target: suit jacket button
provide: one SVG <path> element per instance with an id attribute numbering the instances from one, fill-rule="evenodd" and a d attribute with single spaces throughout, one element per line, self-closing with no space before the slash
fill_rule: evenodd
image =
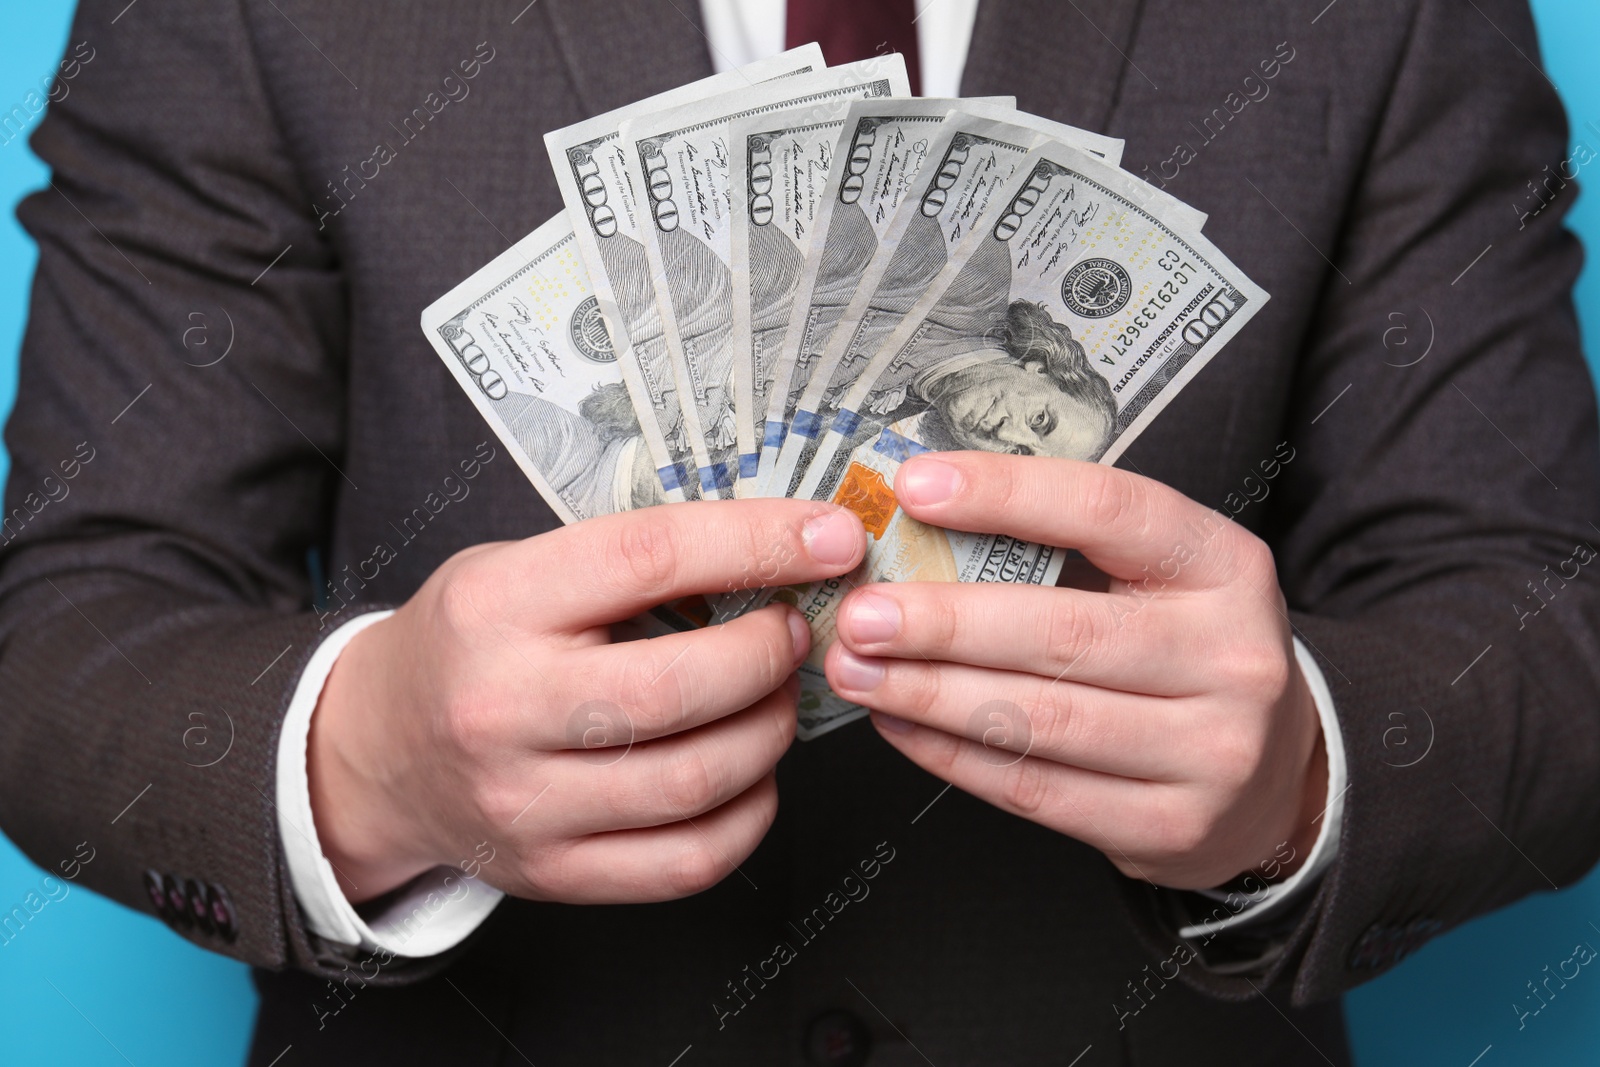
<path id="1" fill-rule="evenodd" d="M 805 1037 L 805 1055 L 809 1063 L 834 1067 L 860 1067 L 867 1062 L 872 1045 L 870 1032 L 857 1016 L 847 1010 L 835 1009 L 821 1013 L 808 1025 Z"/>
<path id="2" fill-rule="evenodd" d="M 184 927 L 190 927 L 192 920 L 183 889 L 176 879 L 168 873 L 162 880 L 167 900 L 168 913 L 164 916 L 168 921 Z"/>
<path id="3" fill-rule="evenodd" d="M 184 885 L 187 909 L 198 928 L 209 935 L 213 929 L 213 924 L 204 890 L 199 882 L 192 878 L 187 880 Z"/>
<path id="4" fill-rule="evenodd" d="M 233 907 L 227 893 L 219 886 L 208 883 L 206 887 L 206 901 L 209 908 L 211 921 L 218 932 L 229 941 L 233 941 L 237 934 L 236 918 Z"/>
<path id="5" fill-rule="evenodd" d="M 160 873 L 148 868 L 143 875 L 144 885 L 148 896 L 157 915 L 165 921 L 169 919 L 167 898 Z"/>

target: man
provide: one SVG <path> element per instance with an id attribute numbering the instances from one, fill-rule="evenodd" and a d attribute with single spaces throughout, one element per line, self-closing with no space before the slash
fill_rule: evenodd
<path id="1" fill-rule="evenodd" d="M 1077 549 L 1098 569 L 1068 589 L 910 584 L 852 592 L 827 664 L 834 689 L 879 711 L 874 719 L 794 747 L 792 669 L 809 650 L 797 617 L 781 604 L 717 628 L 625 645 L 607 627 L 683 594 L 842 575 L 861 558 L 862 527 L 845 512 L 775 499 L 649 509 L 562 528 L 503 455 L 415 328 L 418 310 L 560 207 L 538 135 L 729 64 L 731 6 L 597 0 L 417 7 L 254 3 L 121 6 L 85 0 L 73 39 L 103 40 L 95 67 L 47 117 L 33 142 L 55 177 L 20 213 L 42 248 L 15 414 L 1 606 L 0 826 L 41 863 L 93 840 L 85 882 L 255 966 L 263 1003 L 251 1063 L 1348 1063 L 1337 997 L 1447 927 L 1530 892 L 1574 881 L 1595 858 L 1598 776 L 1595 415 L 1568 294 L 1580 256 L 1555 207 L 1517 227 L 1522 186 L 1563 154 L 1564 124 L 1519 1 L 1346 0 L 1326 11 L 1154 0 L 981 0 L 959 82 L 966 95 L 1015 93 L 1025 110 L 1129 139 L 1125 165 L 1210 214 L 1207 231 L 1274 299 L 1111 470 L 1070 460 L 964 452 L 911 459 L 895 487 L 907 514 L 937 526 L 1005 532 Z M 926 91 L 943 92 L 967 3 L 923 17 Z M 96 450 L 70 500 L 34 510 L 35 487 L 86 442 Z"/>

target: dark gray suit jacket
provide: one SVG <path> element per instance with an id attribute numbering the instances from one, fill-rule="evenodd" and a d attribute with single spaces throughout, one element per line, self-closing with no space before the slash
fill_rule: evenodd
<path id="1" fill-rule="evenodd" d="M 406 597 L 448 555 L 475 542 L 537 535 L 555 520 L 503 452 L 442 510 L 424 504 L 490 434 L 418 331 L 420 309 L 560 208 L 542 133 L 710 72 L 691 0 L 468 0 L 448 5 L 173 0 L 141 5 L 85 0 L 73 35 L 98 51 L 33 139 L 55 177 L 19 214 L 42 248 L 14 415 L 0 590 L 0 826 L 51 870 L 86 839 L 98 850 L 82 881 L 136 908 L 159 911 L 190 939 L 254 963 L 264 1002 L 253 1062 L 318 1063 L 658 1063 L 800 1064 L 807 1039 L 845 1054 L 871 1036 L 873 1064 L 1316 1063 L 1345 1060 L 1338 993 L 1380 972 L 1435 931 L 1585 872 L 1600 840 L 1600 578 L 1579 560 L 1600 544 L 1595 412 L 1569 297 L 1580 248 L 1559 223 L 1575 189 L 1528 190 L 1564 160 L 1565 124 L 1520 0 L 1343 0 L 1335 6 L 1183 0 L 984 0 L 963 88 L 970 94 L 1014 93 L 1025 110 L 1128 138 L 1127 165 L 1210 214 L 1208 235 L 1273 294 L 1265 311 L 1165 412 L 1123 463 L 1230 513 L 1273 545 L 1293 624 L 1331 681 L 1350 761 L 1342 851 L 1313 898 L 1278 929 L 1216 939 L 1180 966 L 1173 930 L 1197 901 L 1122 880 L 1095 851 L 950 791 L 900 759 L 863 724 L 793 750 L 781 767 L 782 814 L 741 877 L 678 904 L 586 909 L 507 901 L 470 945 L 446 960 L 363 965 L 309 935 L 285 878 L 272 795 L 277 729 L 303 663 L 336 621 Z M 879 844 L 895 858 L 813 938 L 798 928 Z M 331 575 L 356 601 L 323 619 L 312 594 Z M 346 577 L 383 542 L 397 553 L 370 581 Z M 750 978 L 786 939 L 797 953 L 771 981 Z M 476 55 L 475 78 L 444 84 Z M 422 507 L 420 533 L 397 529 Z"/>

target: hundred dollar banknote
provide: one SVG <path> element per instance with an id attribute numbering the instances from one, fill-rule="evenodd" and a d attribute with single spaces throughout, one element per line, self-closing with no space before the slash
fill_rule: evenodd
<path id="1" fill-rule="evenodd" d="M 852 100 L 841 101 L 756 116 L 734 122 L 729 130 L 731 227 L 729 238 L 733 288 L 731 330 L 739 475 L 734 487 L 736 496 L 753 495 L 759 454 L 757 427 L 761 427 L 783 334 L 813 231 L 813 224 L 832 163 L 835 144 Z"/>
<path id="2" fill-rule="evenodd" d="M 741 90 L 627 120 L 619 134 L 628 151 L 627 165 L 635 185 L 647 191 L 648 218 L 641 233 L 654 284 L 667 353 L 674 372 L 686 436 L 696 464 L 700 495 L 708 499 L 729 495 L 738 472 L 733 380 L 730 167 L 729 129 L 734 120 L 795 107 L 847 99 L 905 96 L 910 90 L 902 55 L 892 54 Z"/>
<path id="3" fill-rule="evenodd" d="M 631 180 L 619 127 L 629 118 L 769 81 L 825 68 L 820 49 L 814 43 L 737 70 L 712 76 L 547 134 L 544 139 L 564 202 L 570 214 L 583 261 L 589 269 L 601 314 L 613 337 L 625 386 L 665 499 L 678 501 L 697 494 L 696 467 L 685 429 L 643 240 L 642 189 Z"/>
<path id="4" fill-rule="evenodd" d="M 737 121 L 730 128 L 730 200 L 733 213 L 730 240 L 733 289 L 732 337 L 740 478 L 735 484 L 735 496 L 755 496 L 761 432 L 784 338 L 849 102 L 844 101 Z M 1014 98 L 973 98 L 1000 106 L 1014 105 Z"/>
<path id="5" fill-rule="evenodd" d="M 832 642 L 839 596 L 857 584 L 880 581 L 949 580 L 1055 583 L 1065 557 L 1062 548 L 926 526 L 901 513 L 892 491 L 896 470 L 907 459 L 922 452 L 969 449 L 1113 462 L 1168 403 L 1264 305 L 1268 296 L 1198 232 L 1152 213 L 1139 180 L 1065 144 L 1048 143 L 1035 149 L 1001 195 L 987 224 L 962 242 L 953 258 L 961 265 L 947 286 L 918 302 L 852 389 L 802 487 L 807 496 L 849 507 L 861 517 L 869 533 L 868 554 L 858 570 L 840 579 L 777 591 L 755 602 L 776 598 L 796 604 L 806 615 L 818 645 Z M 860 713 L 830 693 L 818 695 L 811 715 L 854 717 Z"/>
<path id="6" fill-rule="evenodd" d="M 793 412 L 769 484 L 770 496 L 793 496 L 837 407 L 878 348 L 911 307 L 950 265 L 950 253 L 965 235 L 980 226 L 992 200 L 1038 141 L 1047 137 L 1092 152 L 1114 167 L 1120 162 L 1122 142 L 1014 110 L 972 102 L 951 113 L 939 126 L 930 144 L 929 161 L 916 176 L 916 193 L 902 201 L 882 235 L 879 251 L 841 316 Z"/>
<path id="7" fill-rule="evenodd" d="M 777 495 L 771 480 L 787 428 L 796 405 L 833 328 L 879 248 L 879 239 L 925 159 L 933 132 L 959 102 L 950 98 L 858 102 L 847 116 L 815 223 L 816 231 L 793 300 L 765 416 L 757 478 L 759 495 Z"/>
<path id="8" fill-rule="evenodd" d="M 660 502 L 664 495 L 648 450 L 633 417 L 615 347 L 605 324 L 567 212 L 560 213 L 424 310 L 421 328 L 462 389 L 551 508 L 568 523 Z"/>

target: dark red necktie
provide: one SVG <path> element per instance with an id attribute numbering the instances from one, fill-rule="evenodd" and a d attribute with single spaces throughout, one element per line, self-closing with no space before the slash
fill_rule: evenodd
<path id="1" fill-rule="evenodd" d="M 915 19 L 915 0 L 788 0 L 786 15 L 786 47 L 791 48 L 813 41 L 819 42 L 829 67 L 899 51 L 904 56 L 913 95 L 920 95 L 920 64 Z"/>

